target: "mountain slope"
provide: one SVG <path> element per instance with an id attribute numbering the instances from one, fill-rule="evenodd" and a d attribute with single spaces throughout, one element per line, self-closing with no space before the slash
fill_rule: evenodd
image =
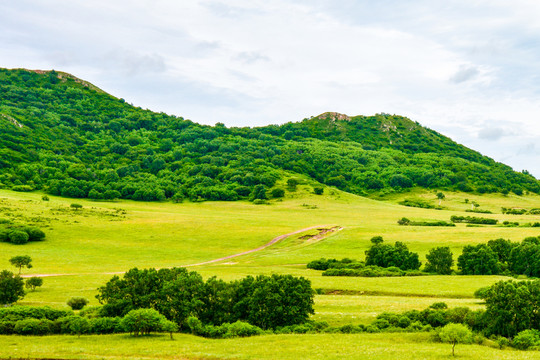
<path id="1" fill-rule="evenodd" d="M 193 200 L 235 200 L 248 197 L 263 197 L 261 190 L 274 187 L 278 179 L 297 174 L 308 176 L 321 183 L 359 194 L 385 189 L 400 189 L 415 186 L 457 189 L 484 192 L 519 190 L 540 191 L 539 181 L 530 175 L 515 172 L 509 167 L 494 161 L 404 117 L 384 115 L 350 117 L 334 113 L 327 113 L 300 122 L 254 128 L 227 128 L 220 123 L 213 127 L 200 125 L 181 118 L 138 108 L 108 94 L 91 84 L 65 73 L 2 69 L 0 73 L 0 185 L 20 190 L 42 189 L 50 193 L 73 197 L 112 198 L 118 197 L 139 200 L 157 200 L 188 197 Z"/>

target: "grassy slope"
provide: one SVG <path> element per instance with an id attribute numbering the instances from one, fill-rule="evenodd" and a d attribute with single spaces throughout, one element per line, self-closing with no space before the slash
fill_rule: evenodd
<path id="1" fill-rule="evenodd" d="M 424 191 L 387 197 L 386 203 L 334 191 L 332 195 L 315 196 L 300 188 L 296 193 L 288 193 L 285 200 L 268 205 L 254 205 L 245 202 L 189 203 L 93 202 L 52 197 L 49 202 L 41 201 L 41 194 L 0 191 L 0 217 L 22 222 L 35 222 L 41 226 L 48 225 L 46 241 L 22 246 L 0 243 L 0 268 L 9 268 L 8 258 L 15 255 L 28 254 L 34 259 L 34 267 L 24 274 L 76 274 L 69 276 L 47 277 L 43 288 L 27 295 L 21 304 L 47 304 L 57 307 L 65 307 L 65 301 L 73 296 L 86 296 L 95 305 L 96 289 L 112 276 L 104 273 L 124 271 L 132 267 L 159 267 L 188 265 L 256 248 L 278 235 L 315 225 L 341 225 L 344 229 L 320 241 L 311 243 L 298 239 L 304 234 L 298 234 L 260 252 L 218 263 L 191 267 L 204 275 L 232 279 L 251 274 L 289 273 L 309 278 L 316 288 L 347 290 L 364 295 L 332 295 L 316 296 L 316 318 L 337 325 L 348 323 L 368 323 L 381 311 L 401 311 L 424 308 L 435 301 L 445 301 L 451 306 L 482 307 L 471 295 L 477 288 L 491 284 L 501 278 L 474 276 L 439 276 L 392 278 L 367 278 L 321 277 L 320 272 L 306 269 L 304 263 L 322 257 L 348 257 L 362 259 L 372 236 L 383 235 L 386 241 L 403 241 L 425 261 L 425 255 L 431 247 L 445 245 L 452 247 L 456 258 L 463 245 L 501 237 L 518 241 L 527 236 L 539 236 L 539 228 L 466 227 L 462 224 L 454 228 L 400 227 L 396 222 L 398 218 L 448 220 L 451 215 L 460 214 L 471 205 L 464 204 L 465 197 L 479 202 L 482 208 L 498 211 L 502 207 L 540 207 L 539 196 L 503 197 L 491 195 L 473 196 L 469 194 L 449 193 L 443 205 L 450 209 L 441 211 L 403 207 L 395 203 L 404 198 L 424 198 L 436 204 L 436 195 Z M 229 340 L 223 342 L 181 337 L 181 341 L 173 342 L 162 351 L 174 352 L 170 346 L 184 347 L 189 357 L 214 355 L 219 358 L 225 357 L 220 344 L 233 344 L 240 358 L 272 358 L 258 352 L 258 345 L 277 337 L 264 337 L 241 341 Z M 279 337 L 291 356 L 300 351 L 304 345 L 293 346 L 295 341 L 331 344 L 335 340 L 329 335 L 318 338 L 299 336 Z M 76 354 L 75 338 L 50 337 L 55 339 L 43 354 Z M 121 336 L 107 338 L 120 353 L 136 342 Z M 499 214 L 485 216 L 521 222 L 538 221 L 540 216 L 514 216 Z M 381 336 L 361 335 L 358 339 L 372 343 L 373 348 L 389 346 Z M 488 358 L 493 350 L 468 346 L 477 358 Z M 84 353 L 96 353 L 93 336 L 83 339 Z M 338 339 L 344 351 L 358 351 L 355 344 L 349 342 L 350 336 Z M 39 356 L 35 346 L 24 342 L 19 350 Z M 420 344 L 427 349 L 441 349 L 441 354 L 447 353 L 444 346 L 433 344 Z M 74 202 L 84 205 L 81 211 L 70 210 L 69 205 Z M 0 356 L 11 355 L 10 350 L 0 350 Z M 0 337 L 0 349 L 8 349 L 1 344 L 9 340 Z M 211 344 L 204 354 L 196 350 Z M 403 349 L 413 346 L 404 339 Z M 323 357 L 330 358 L 335 355 L 327 352 Z M 16 345 L 20 338 L 10 337 Z M 152 350 L 153 356 L 158 356 L 158 350 Z M 162 341 L 156 338 L 144 342 Z"/>

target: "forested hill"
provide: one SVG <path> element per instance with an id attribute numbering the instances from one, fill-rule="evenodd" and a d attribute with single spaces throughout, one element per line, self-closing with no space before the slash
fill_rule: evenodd
<path id="1" fill-rule="evenodd" d="M 540 182 L 531 175 L 512 171 L 510 167 L 496 162 L 404 117 L 384 114 L 352 117 L 334 113 L 327 113 L 300 122 L 254 128 L 228 128 L 223 125 L 205 126 L 178 117 L 134 107 L 67 73 L 0 69 L 0 186 L 23 191 L 41 189 L 49 193 L 72 197 L 117 198 L 144 200 L 180 199 L 186 197 L 195 200 L 232 200 L 264 197 L 264 192 L 276 187 L 276 181 L 302 175 L 321 183 L 359 194 L 388 189 L 399 190 L 413 186 L 483 192 L 530 191 L 540 193 Z"/>

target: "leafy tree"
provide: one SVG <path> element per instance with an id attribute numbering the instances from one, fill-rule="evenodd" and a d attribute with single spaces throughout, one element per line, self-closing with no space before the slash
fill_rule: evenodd
<path id="1" fill-rule="evenodd" d="M 71 307 L 72 310 L 80 310 L 84 308 L 88 303 L 89 302 L 88 299 L 81 297 L 72 297 L 67 301 L 67 305 Z"/>
<path id="2" fill-rule="evenodd" d="M 11 264 L 19 269 L 19 276 L 21 272 L 23 267 L 25 267 L 28 269 L 32 268 L 32 263 L 31 265 L 32 260 L 30 256 L 26 255 L 21 255 L 23 256 L 15 256 L 13 257 L 9 260 Z"/>
<path id="3" fill-rule="evenodd" d="M 274 188 L 273 190 L 272 188 L 271 194 L 273 198 L 280 198 L 284 197 L 285 193 L 284 189 L 280 188 Z"/>
<path id="4" fill-rule="evenodd" d="M 30 277 L 32 278 L 28 278 L 25 283 L 25 287 L 31 290 L 31 291 L 35 291 L 37 287 L 41 287 L 43 284 L 43 279 L 39 277 Z"/>
<path id="5" fill-rule="evenodd" d="M 25 294 L 23 289 L 24 283 L 20 276 L 14 276 L 12 272 L 3 269 L 0 273 L 0 305 L 6 305 L 11 304 L 23 298 Z"/>
<path id="6" fill-rule="evenodd" d="M 240 320 L 246 320 L 251 324 L 258 326 L 263 329 L 270 329 L 282 326 L 286 326 L 305 322 L 309 319 L 309 315 L 314 313 L 313 307 L 314 301 L 314 293 L 310 281 L 302 277 L 298 278 L 288 275 L 277 275 L 275 274 L 269 277 L 261 275 L 255 278 L 249 276 L 238 284 L 239 289 L 236 294 L 237 301 L 234 307 Z"/>
<path id="7" fill-rule="evenodd" d="M 495 275 L 500 273 L 500 266 L 497 255 L 487 244 L 481 244 L 476 246 L 470 245 L 465 246 L 462 253 L 458 258 L 457 267 L 465 275 Z"/>
<path id="8" fill-rule="evenodd" d="M 298 179 L 294 178 L 290 178 L 288 179 L 287 180 L 287 187 L 289 191 L 295 191 L 297 188 L 298 183 Z"/>
<path id="9" fill-rule="evenodd" d="M 452 343 L 452 356 L 455 356 L 455 352 L 454 352 L 456 344 L 461 343 L 470 343 L 472 339 L 472 333 L 468 327 L 462 324 L 451 323 L 446 325 L 439 331 L 438 335 L 443 342 Z"/>
<path id="10" fill-rule="evenodd" d="M 69 328 L 72 333 L 77 334 L 78 338 L 82 334 L 89 333 L 91 330 L 91 324 L 89 319 L 85 317 L 79 316 L 74 316 L 69 323 Z"/>
<path id="11" fill-rule="evenodd" d="M 540 280 L 518 282 L 513 280 L 499 281 L 480 294 L 485 301 L 486 305 L 486 309 L 485 318 L 487 322 L 487 327 L 486 331 L 490 334 L 500 335 L 511 338 L 522 331 L 532 329 L 540 330 Z"/>
<path id="12" fill-rule="evenodd" d="M 449 247 L 435 247 L 437 248 L 432 248 L 426 256 L 427 262 L 425 268 L 425 272 L 432 272 L 445 275 L 451 274 L 454 261 L 453 259 L 453 255 Z"/>
<path id="13" fill-rule="evenodd" d="M 264 185 L 263 185 L 260 184 L 255 186 L 250 196 L 250 199 L 251 201 L 256 200 L 267 200 L 268 198 L 266 193 L 266 189 Z"/>
<path id="14" fill-rule="evenodd" d="M 445 197 L 444 193 L 440 192 L 439 191 L 436 195 L 439 201 L 439 207 L 441 204 L 442 200 L 446 199 L 445 198 Z"/>
<path id="15" fill-rule="evenodd" d="M 148 335 L 152 332 L 166 331 L 171 333 L 171 339 L 172 337 L 172 332 L 176 331 L 177 327 L 156 310 L 149 308 L 143 308 L 141 309 L 132 310 L 123 317 L 120 324 L 124 330 L 131 333 L 135 336 L 144 335 Z"/>
<path id="16" fill-rule="evenodd" d="M 487 244 L 498 256 L 499 262 L 503 263 L 507 263 L 509 261 L 512 249 L 518 244 L 513 243 L 509 240 L 503 239 L 504 238 L 500 238 L 493 240 L 489 240 Z"/>
<path id="17" fill-rule="evenodd" d="M 394 246 L 382 243 L 382 238 L 375 237 L 371 240 L 373 244 L 370 249 L 366 251 L 366 265 L 373 265 L 386 268 L 389 267 L 397 267 L 403 270 L 416 270 L 420 268 L 421 264 L 417 253 L 410 252 L 405 244 L 401 242 L 396 242 Z"/>

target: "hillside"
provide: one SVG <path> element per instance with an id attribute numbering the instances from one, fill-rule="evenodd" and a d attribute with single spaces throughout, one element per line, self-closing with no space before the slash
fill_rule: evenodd
<path id="1" fill-rule="evenodd" d="M 254 128 L 228 128 L 221 124 L 207 127 L 182 118 L 138 108 L 104 92 L 95 86 L 66 73 L 0 69 L 0 186 L 22 191 L 40 189 L 52 194 L 78 198 L 121 198 L 139 200 L 162 200 L 167 198 L 199 200 L 233 200 L 263 197 L 262 188 L 269 190 L 291 177 L 311 178 L 313 187 L 317 182 L 362 195 L 380 191 L 398 191 L 415 186 L 481 192 L 540 192 L 540 182 L 531 175 L 515 172 L 509 167 L 494 161 L 404 117 L 384 114 L 350 117 L 332 112 L 298 122 Z"/>

